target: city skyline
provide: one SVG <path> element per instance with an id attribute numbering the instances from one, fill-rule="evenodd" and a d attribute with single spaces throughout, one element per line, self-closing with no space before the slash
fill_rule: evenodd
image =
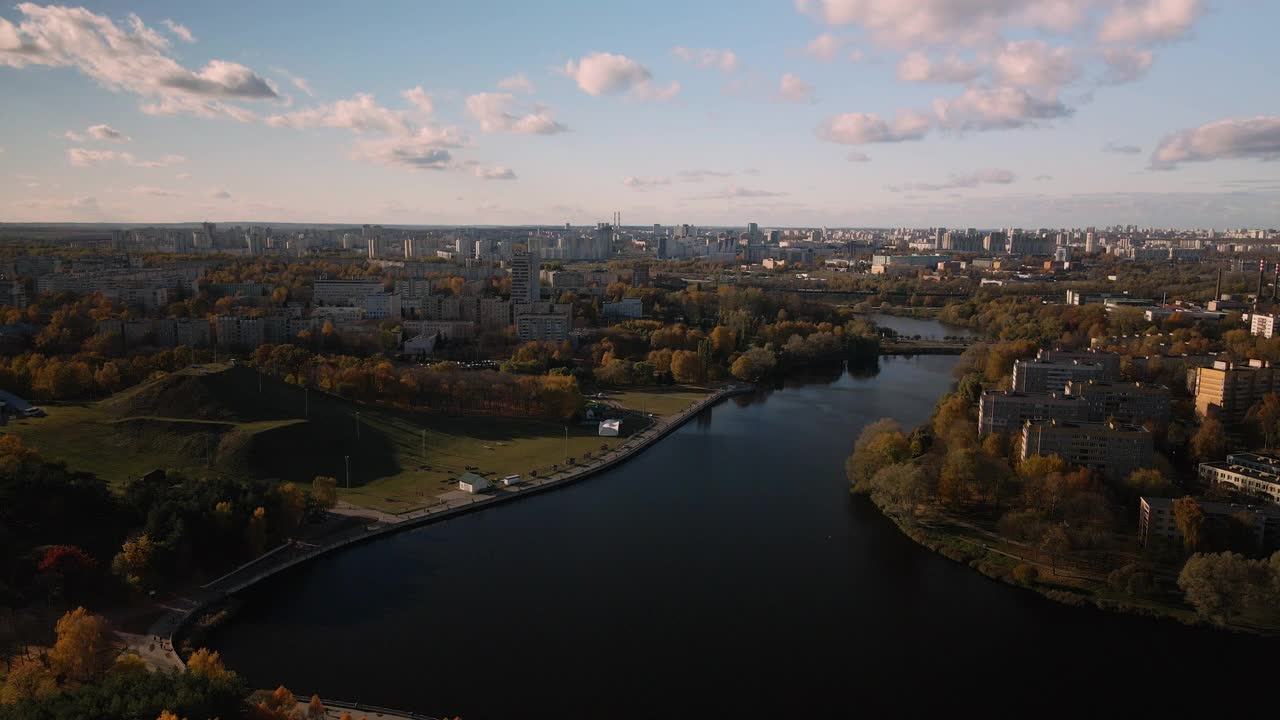
<path id="1" fill-rule="evenodd" d="M 1278 62 L 1263 50 L 1280 8 L 1186 0 L 1009 0 L 958 4 L 934 0 L 782 0 L 757 9 L 712 2 L 691 8 L 656 2 L 642 8 L 512 7 L 497 3 L 425 8 L 405 3 L 377 19 L 357 18 L 358 9 L 238 4 L 177 7 L 154 2 L 96 3 L 80 8 L 22 4 L 0 10 L 0 72 L 11 111 L 0 122 L 0 214 L 18 222 L 188 222 L 201 220 L 404 225 L 592 224 L 618 210 L 627 224 L 818 226 L 1078 227 L 1129 224 L 1163 227 L 1266 227 L 1280 214 L 1279 117 L 1266 88 Z"/>

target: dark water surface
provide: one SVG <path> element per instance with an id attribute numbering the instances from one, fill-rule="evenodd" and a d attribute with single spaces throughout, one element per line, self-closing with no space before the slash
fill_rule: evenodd
<path id="1" fill-rule="evenodd" d="M 232 667 L 260 688 L 284 683 L 297 692 L 472 719 L 541 717 L 847 717 L 887 708 L 897 714 L 943 711 L 949 718 L 1011 714 L 1109 716 L 1124 707 L 1183 710 L 1205 697 L 1242 709 L 1251 680 L 1275 658 L 1276 643 L 1055 604 L 1034 594 L 1002 585 L 913 544 L 862 498 L 849 498 L 842 465 L 861 426 L 886 415 L 915 426 L 949 385 L 953 357 L 885 358 L 874 376 L 828 378 L 718 405 L 621 468 L 574 486 L 356 547 L 273 579 L 246 593 L 244 610 L 211 640 Z"/>

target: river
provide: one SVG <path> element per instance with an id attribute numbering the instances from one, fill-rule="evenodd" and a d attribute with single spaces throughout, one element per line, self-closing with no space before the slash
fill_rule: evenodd
<path id="1" fill-rule="evenodd" d="M 989 715 L 1037 707 L 1042 714 L 1109 713 L 1125 706 L 1183 708 L 1198 696 L 1232 702 L 1225 682 L 1276 651 L 1271 641 L 1058 605 L 1032 593 L 995 582 L 912 543 L 863 498 L 849 496 L 842 465 L 861 426 L 888 415 L 910 427 L 926 419 L 936 398 L 949 388 L 954 357 L 881 358 L 877 370 L 819 378 L 721 403 L 621 467 L 586 482 L 342 551 L 251 588 L 239 615 L 212 636 L 211 644 L 256 687 L 274 687 L 464 719 L 850 716 L 875 710 L 917 713 L 976 708 Z"/>

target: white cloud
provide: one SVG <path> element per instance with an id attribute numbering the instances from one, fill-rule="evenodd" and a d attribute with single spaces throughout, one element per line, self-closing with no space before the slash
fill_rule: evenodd
<path id="1" fill-rule="evenodd" d="M 1143 148 L 1133 145 L 1128 145 L 1112 142 L 1108 142 L 1102 147 L 1103 152 L 1118 154 L 1123 154 L 1134 155 L 1141 154 Z"/>
<path id="2" fill-rule="evenodd" d="M 128 152 L 97 150 L 82 148 L 71 148 L 66 151 L 69 163 L 77 167 L 85 167 L 112 162 L 121 162 L 130 166 L 144 168 L 162 168 L 187 161 L 184 156 L 175 154 L 165 155 L 155 160 L 140 160 Z"/>
<path id="3" fill-rule="evenodd" d="M 878 115 L 869 113 L 846 113 L 830 118 L 818 127 L 817 133 L 820 138 L 832 142 L 843 144 L 860 144 L 898 142 L 922 139 L 926 135 L 932 124 L 930 118 L 920 113 L 909 111 L 898 114 L 891 124 Z"/>
<path id="4" fill-rule="evenodd" d="M 478 166 L 473 171 L 476 177 L 487 180 L 512 180 L 517 179 L 515 172 L 510 168 L 503 166 L 486 167 Z"/>
<path id="5" fill-rule="evenodd" d="M 181 181 L 189 179 L 192 177 L 191 173 L 179 173 L 175 175 L 175 179 Z"/>
<path id="6" fill-rule="evenodd" d="M 982 130 L 1011 129 L 1032 125 L 1040 121 L 1050 120 L 1069 116 L 1074 112 L 1055 98 L 1037 98 L 1021 88 L 1003 87 L 969 87 L 961 96 L 950 99 L 936 99 L 933 104 L 937 124 L 941 127 L 954 130 Z"/>
<path id="7" fill-rule="evenodd" d="M 623 185 L 634 190 L 641 191 L 651 190 L 658 187 L 671 185 L 671 179 L 666 177 L 646 178 L 632 176 L 628 176 L 623 179 Z"/>
<path id="8" fill-rule="evenodd" d="M 678 58 L 702 68 L 714 68 L 726 73 L 736 71 L 739 66 L 738 59 L 735 53 L 729 49 L 691 48 L 679 46 L 673 48 L 673 54 Z"/>
<path id="9" fill-rule="evenodd" d="M 314 97 L 314 93 L 307 79 L 297 75 L 282 67 L 274 66 L 270 69 L 276 73 L 283 76 L 298 89 L 310 97 Z"/>
<path id="10" fill-rule="evenodd" d="M 725 200 L 779 197 L 788 195 L 790 193 L 748 188 L 735 185 L 730 185 L 720 192 L 698 196 L 693 199 L 727 199 Z"/>
<path id="11" fill-rule="evenodd" d="M 215 190 L 210 193 L 210 197 L 213 199 L 222 200 L 227 200 L 231 199 L 231 195 L 228 191 L 224 190 Z"/>
<path id="12" fill-rule="evenodd" d="M 554 134 L 567 131 L 568 128 L 554 119 L 547 108 L 535 105 L 533 112 L 521 115 L 510 112 L 516 97 L 507 93 L 481 93 L 467 97 L 465 104 L 467 113 L 480 124 L 482 131 L 486 133 L 547 134 Z"/>
<path id="13" fill-rule="evenodd" d="M 735 173 L 724 171 L 717 171 L 705 169 L 693 169 L 691 170 L 684 170 L 677 173 L 680 178 L 687 182 L 700 182 L 708 178 L 721 178 L 730 177 Z M 746 173 L 750 175 L 755 173 Z"/>
<path id="14" fill-rule="evenodd" d="M 849 162 L 858 163 L 865 163 L 871 161 L 871 157 L 864 153 L 856 151 L 852 151 L 847 154 L 846 158 Z"/>
<path id="15" fill-rule="evenodd" d="M 924 183 L 909 183 L 899 186 L 890 186 L 886 188 L 893 192 L 934 192 L 948 190 L 975 188 L 984 184 L 1008 185 L 1016 181 L 1016 175 L 1008 170 L 993 168 L 987 168 L 965 175 L 952 175 L 948 181 L 936 184 Z"/>
<path id="16" fill-rule="evenodd" d="M 1203 12 L 1202 0 L 1122 0 L 1104 20 L 1099 31 L 1099 39 L 1105 42 L 1152 42 L 1173 40 L 1184 36 Z"/>
<path id="17" fill-rule="evenodd" d="M 1247 119 L 1228 119 L 1177 132 L 1164 138 L 1151 155 L 1151 166 L 1156 169 L 1173 169 L 1180 163 L 1213 161 L 1223 159 L 1244 159 L 1275 160 L 1280 159 L 1280 116 L 1259 116 Z"/>
<path id="18" fill-rule="evenodd" d="M 107 17 L 82 8 L 21 3 L 16 7 L 24 18 L 16 25 L 0 19 L 0 64 L 18 68 L 33 66 L 72 67 L 112 91 L 133 93 L 146 100 L 141 109 L 152 114 L 190 113 L 205 116 L 225 116 L 245 121 L 253 112 L 227 101 L 278 100 L 279 96 L 271 84 L 246 66 L 222 60 L 212 59 L 198 73 L 184 67 L 169 55 L 170 41 L 132 14 L 123 28 Z"/>
<path id="19" fill-rule="evenodd" d="M 502 79 L 496 86 L 500 89 L 518 93 L 529 94 L 533 94 L 536 89 L 534 83 L 527 77 L 525 73 L 521 72 Z"/>
<path id="20" fill-rule="evenodd" d="M 188 43 L 195 43 L 196 39 L 191 31 L 186 27 L 170 19 L 166 19 L 161 22 L 169 29 L 171 33 Z"/>
<path id="21" fill-rule="evenodd" d="M 434 103 L 430 95 L 420 86 L 402 91 L 401 95 L 421 112 L 426 115 L 431 115 L 434 111 Z"/>
<path id="22" fill-rule="evenodd" d="M 815 87 L 805 82 L 796 75 L 788 73 L 782 75 L 776 97 L 779 101 L 797 103 L 810 103 L 814 101 Z"/>
<path id="23" fill-rule="evenodd" d="M 907 54 L 900 60 L 896 72 L 898 78 L 903 81 L 921 83 L 964 83 L 973 80 L 982 72 L 976 64 L 951 56 L 936 61 L 921 52 L 915 51 Z"/>
<path id="24" fill-rule="evenodd" d="M 410 134 L 410 127 L 402 111 L 392 110 L 377 104 L 372 95 L 358 92 L 353 98 L 321 106 L 268 117 L 265 122 L 273 127 L 307 128 L 322 127 L 348 129 L 357 133 L 374 132 L 392 134 Z"/>
<path id="25" fill-rule="evenodd" d="M 1080 72 L 1070 50 L 1062 47 L 1052 48 L 1042 40 L 1026 40 L 1006 43 L 999 51 L 993 61 L 993 70 L 1001 84 L 1027 88 L 1055 89 L 1072 82 L 1079 77 Z"/>
<path id="26" fill-rule="evenodd" d="M 84 142 L 88 139 L 83 134 L 73 130 L 64 131 L 63 137 L 68 140 L 75 142 Z"/>
<path id="27" fill-rule="evenodd" d="M 814 58 L 827 62 L 833 61 L 847 43 L 847 40 L 838 37 L 828 32 L 824 32 L 813 39 L 803 48 L 802 52 Z"/>
<path id="28" fill-rule="evenodd" d="M 573 79 L 581 90 L 592 96 L 629 93 L 638 100 L 669 100 L 680 92 L 680 84 L 676 82 L 664 87 L 656 85 L 648 68 L 625 56 L 603 52 L 594 52 L 576 61 L 567 61 L 563 73 Z"/>
<path id="29" fill-rule="evenodd" d="M 912 0 L 796 0 L 797 9 L 829 25 L 858 25 L 880 43 L 901 47 L 952 44 L 979 44 L 990 40 L 1009 28 L 1038 29 L 1065 32 L 1079 27 L 1087 18 L 1087 11 L 1096 0 Z"/>
<path id="30" fill-rule="evenodd" d="M 448 169 L 454 166 L 449 148 L 459 147 L 465 139 L 455 128 L 424 127 L 414 134 L 373 140 L 369 139 L 358 142 L 353 151 L 353 157 L 392 166 L 405 167 L 413 169 Z"/>
<path id="31" fill-rule="evenodd" d="M 1103 52 L 1103 60 L 1108 69 L 1106 77 L 1106 81 L 1111 84 L 1123 84 L 1137 81 L 1146 75 L 1153 62 L 1153 55 L 1150 50 L 1128 49 L 1109 49 Z"/>
<path id="32" fill-rule="evenodd" d="M 151 186 L 139 185 L 132 188 L 130 192 L 136 195 L 144 195 L 160 197 L 182 197 L 181 193 L 175 193 L 164 189 Z"/>
<path id="33" fill-rule="evenodd" d="M 123 133 L 105 124 L 97 124 L 89 127 L 87 131 L 91 137 L 98 140 L 114 142 L 132 142 L 131 138 L 127 136 Z"/>

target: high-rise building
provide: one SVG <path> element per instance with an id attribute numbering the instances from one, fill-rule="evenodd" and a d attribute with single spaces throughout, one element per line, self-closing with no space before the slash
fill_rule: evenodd
<path id="1" fill-rule="evenodd" d="M 539 280 L 539 264 L 537 255 L 533 253 L 525 253 L 513 256 L 511 263 L 511 275 L 512 281 L 511 300 L 515 303 L 531 303 L 536 302 L 540 299 Z"/>

